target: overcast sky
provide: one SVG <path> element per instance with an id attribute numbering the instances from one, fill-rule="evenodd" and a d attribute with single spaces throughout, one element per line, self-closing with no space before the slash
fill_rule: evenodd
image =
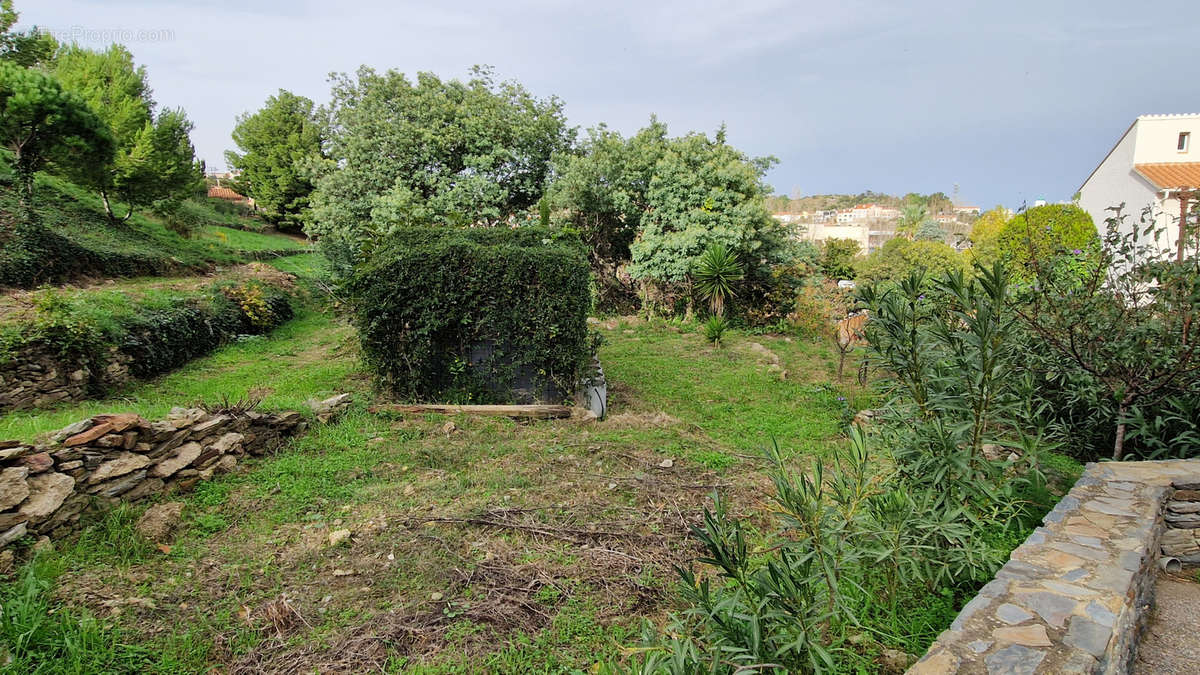
<path id="1" fill-rule="evenodd" d="M 887 0 L 687 2 L 674 0 L 555 2 L 548 0 L 461 0 L 443 3 L 289 0 L 16 0 L 22 27 L 36 24 L 89 47 L 103 48 L 117 36 L 147 68 L 159 104 L 184 107 L 194 122 L 197 152 L 213 167 L 222 166 L 236 114 L 257 109 L 279 87 L 325 102 L 330 71 L 354 71 L 360 64 L 463 78 L 472 64 L 492 64 L 500 78 L 518 80 L 536 95 L 562 97 L 570 123 L 584 128 L 601 122 L 632 133 L 656 113 L 674 132 L 712 131 L 725 121 L 730 142 L 753 155 L 775 155 L 781 162 L 767 177 L 778 193 L 951 192 L 957 183 L 965 203 L 1015 206 L 1039 198 L 1068 200 L 1137 114 L 1200 112 L 1198 8 L 1195 0 L 1161 2 L 1028 0 L 925 2 Z"/>

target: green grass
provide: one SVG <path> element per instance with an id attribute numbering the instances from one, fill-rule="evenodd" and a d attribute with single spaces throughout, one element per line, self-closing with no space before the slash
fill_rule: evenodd
<path id="1" fill-rule="evenodd" d="M 271 259 L 267 263 L 284 272 L 290 273 L 302 278 L 324 278 L 328 272 L 328 261 L 321 253 L 305 253 L 296 255 Z"/>
<path id="2" fill-rule="evenodd" d="M 266 234 L 218 226 L 208 226 L 203 229 L 199 239 L 205 242 L 215 242 L 222 246 L 242 251 L 266 251 L 303 250 L 309 248 L 307 244 L 297 238 L 276 234 Z"/>
<path id="3" fill-rule="evenodd" d="M 266 409 L 300 409 L 308 398 L 332 395 L 346 386 L 346 378 L 358 369 L 351 340 L 351 331 L 325 314 L 310 308 L 300 308 L 296 318 L 267 335 L 250 337 L 221 349 L 211 355 L 194 361 L 176 371 L 156 379 L 138 384 L 105 399 L 79 402 L 47 410 L 9 413 L 0 418 L 0 437 L 30 439 L 43 432 L 55 430 L 80 419 L 104 412 L 131 411 L 150 419 L 162 418 L 172 407 L 201 401 L 217 402 L 226 397 L 232 400 L 247 397 L 253 389 L 263 396 L 262 406 Z"/>
<path id="4" fill-rule="evenodd" d="M 311 651 L 312 663 L 296 667 L 302 672 L 337 670 L 322 652 L 365 625 L 375 635 L 433 614 L 442 622 L 427 635 L 441 646 L 433 652 L 406 652 L 402 631 L 385 644 L 387 672 L 464 673 L 572 672 L 619 656 L 621 647 L 634 643 L 642 619 L 659 620 L 671 606 L 672 565 L 693 555 L 680 518 L 694 518 L 719 484 L 744 508 L 754 508 L 760 496 L 759 450 L 774 437 L 798 455 L 826 453 L 838 443 L 842 407 L 834 388 L 810 384 L 828 374 L 832 357 L 823 345 L 730 333 L 724 348 L 715 351 L 694 330 L 651 323 L 608 330 L 601 356 L 609 378 L 612 417 L 602 422 L 556 421 L 525 424 L 502 418 L 382 415 L 365 411 L 372 397 L 359 374 L 352 331 L 326 315 L 308 309 L 267 338 L 232 344 L 169 375 L 134 387 L 114 398 L 0 418 L 0 438 L 27 438 L 96 413 L 132 410 L 152 420 L 191 400 L 244 396 L 252 387 L 272 387 L 263 407 L 296 409 L 307 399 L 353 388 L 359 400 L 336 424 L 316 426 L 276 455 L 242 461 L 249 469 L 201 482 L 185 501 L 183 531 L 163 554 L 130 532 L 143 506 L 128 507 L 92 519 L 78 536 L 61 541 L 52 557 L 63 602 L 47 605 L 72 620 L 56 626 L 58 644 L 92 644 L 72 631 L 89 629 L 82 597 L 149 598 L 154 608 L 129 606 L 103 626 L 112 640 L 92 654 L 63 654 L 43 672 L 82 670 L 198 673 L 229 669 L 231 661 L 252 652 L 268 666 Z M 460 517 L 498 509 L 516 509 L 532 523 L 561 528 L 629 530 L 636 538 L 603 540 L 598 554 L 571 542 L 512 529 L 423 521 L 437 517 Z M 306 621 L 286 634 L 279 652 L 262 608 L 285 592 Z M 310 278 L 321 274 L 320 257 L 305 254 L 272 262 Z M 750 342 L 760 343 L 777 355 L 789 378 L 780 378 Z M 335 549 L 324 545 L 329 530 L 351 527 L 353 539 Z M 41 646 L 30 654 L 59 654 Z"/>
<path id="5" fill-rule="evenodd" d="M 601 331 L 607 340 L 601 349 L 601 361 L 609 378 L 626 387 L 639 399 L 698 427 L 706 435 L 741 453 L 758 455 L 776 439 L 792 453 L 821 456 L 841 440 L 844 391 L 829 385 L 835 363 L 827 345 L 768 336 L 749 336 L 729 330 L 720 349 L 707 342 L 699 331 L 639 322 L 632 327 Z M 787 378 L 770 369 L 771 360 L 748 348 L 751 343 L 762 344 L 777 355 Z M 715 455 L 709 460 L 719 463 L 726 460 Z"/>

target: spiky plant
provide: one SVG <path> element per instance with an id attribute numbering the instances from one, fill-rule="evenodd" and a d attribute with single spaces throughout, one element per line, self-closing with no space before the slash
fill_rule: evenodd
<path id="1" fill-rule="evenodd" d="M 709 303 L 711 312 L 715 316 L 724 316 L 725 303 L 735 295 L 734 285 L 743 278 L 743 270 L 736 254 L 721 243 L 713 243 L 706 249 L 697 262 L 693 274 L 696 291 Z"/>

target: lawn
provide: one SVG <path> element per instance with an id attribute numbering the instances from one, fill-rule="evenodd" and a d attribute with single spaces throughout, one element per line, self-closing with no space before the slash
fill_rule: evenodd
<path id="1" fill-rule="evenodd" d="M 292 408 L 335 391 L 358 391 L 355 407 L 336 424 L 318 427 L 274 457 L 248 463 L 249 470 L 200 485 L 186 500 L 184 532 L 161 550 L 130 532 L 143 505 L 113 510 L 39 560 L 26 583 L 56 581 L 48 604 L 58 608 L 48 633 L 87 642 L 86 615 L 101 623 L 106 640 L 86 654 L 45 646 L 41 672 L 61 672 L 68 652 L 83 660 L 77 671 L 152 672 L 333 672 L 512 673 L 585 671 L 599 660 L 618 659 L 622 646 L 635 644 L 642 620 L 660 621 L 676 604 L 672 590 L 674 564 L 687 564 L 697 552 L 688 534 L 714 490 L 724 492 L 738 512 L 759 513 L 764 505 L 761 448 L 775 440 L 801 464 L 842 444 L 841 422 L 856 388 L 830 384 L 835 356 L 826 344 L 736 333 L 718 350 L 689 325 L 627 320 L 604 323 L 602 355 L 610 385 L 610 415 L 605 421 L 563 420 L 522 424 L 505 419 L 369 414 L 370 388 L 359 368 L 351 330 L 328 314 L 309 310 L 266 338 L 233 345 L 113 399 L 0 419 L 0 437 L 25 438 L 100 411 L 130 410 L 155 418 L 177 403 L 242 397 L 264 387 L 263 408 Z M 345 528 L 353 533 L 348 541 L 331 547 L 328 533 Z M 33 605 L 48 594 L 35 592 L 16 604 Z"/>
<path id="2" fill-rule="evenodd" d="M 242 251 L 301 251 L 309 248 L 309 244 L 298 238 L 276 234 L 268 234 L 219 226 L 206 226 L 199 237 L 201 241 L 214 242 L 220 245 Z"/>

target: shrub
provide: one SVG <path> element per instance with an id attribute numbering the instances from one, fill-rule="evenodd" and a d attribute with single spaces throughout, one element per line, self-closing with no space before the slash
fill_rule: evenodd
<path id="1" fill-rule="evenodd" d="M 1037 260 L 1045 260 L 1067 252 L 1092 252 L 1100 245 L 1100 238 L 1096 226 L 1088 213 L 1074 205 L 1051 204 L 1032 208 L 1015 216 L 1006 223 L 998 235 L 997 244 L 1000 256 L 1009 262 L 1014 274 L 1020 278 L 1034 274 L 1032 267 Z"/>
<path id="2" fill-rule="evenodd" d="M 729 326 L 728 321 L 721 315 L 715 314 L 708 318 L 704 325 L 704 331 L 706 339 L 718 347 L 722 346 L 723 337 Z"/>
<path id="3" fill-rule="evenodd" d="M 710 245 L 700 257 L 693 272 L 695 287 L 701 298 L 708 301 L 711 315 L 724 317 L 726 302 L 735 296 L 735 284 L 743 279 L 742 266 L 736 254 L 721 243 L 717 242 Z"/>
<path id="4" fill-rule="evenodd" d="M 898 237 L 887 242 L 879 249 L 860 261 L 858 271 L 858 280 L 870 282 L 892 281 L 896 282 L 907 277 L 914 272 L 925 271 L 934 276 L 950 271 L 967 271 L 969 267 L 967 260 L 952 247 L 942 242 L 932 241 L 916 241 Z"/>
<path id="5" fill-rule="evenodd" d="M 590 307 L 590 275 L 584 248 L 578 238 L 543 228 L 413 228 L 398 229 L 351 278 L 346 288 L 354 309 L 365 359 L 387 387 L 404 398 L 496 401 L 558 398 L 573 388 L 577 375 L 591 353 L 586 322 Z"/>

